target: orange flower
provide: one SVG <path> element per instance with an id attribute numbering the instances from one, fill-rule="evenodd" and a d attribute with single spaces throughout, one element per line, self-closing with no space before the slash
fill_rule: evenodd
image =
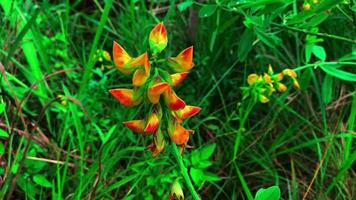
<path id="1" fill-rule="evenodd" d="M 185 146 L 189 139 L 189 133 L 194 133 L 194 131 L 185 129 L 184 127 L 177 123 L 175 125 L 171 124 L 169 125 L 168 130 L 169 135 L 172 141 L 178 145 Z"/>
<path id="2" fill-rule="evenodd" d="M 132 81 L 134 86 L 140 86 L 144 84 L 148 78 L 150 74 L 150 65 L 148 55 L 149 54 L 145 53 L 143 55 L 136 59 L 138 61 L 134 61 L 132 64 L 134 67 L 135 65 L 138 66 L 143 65 L 143 68 L 139 69 L 136 70 L 133 76 Z"/>
<path id="3" fill-rule="evenodd" d="M 293 78 L 296 78 L 297 76 L 296 72 L 294 70 L 290 69 L 284 69 L 283 72 L 283 74 L 289 76 Z"/>
<path id="4" fill-rule="evenodd" d="M 199 113 L 201 109 L 200 107 L 187 105 L 182 109 L 178 110 L 174 112 L 176 117 L 177 117 L 177 120 L 178 118 L 180 122 L 185 119 L 193 116 Z"/>
<path id="5" fill-rule="evenodd" d="M 181 98 L 179 98 L 171 87 L 169 87 L 164 93 L 165 101 L 168 107 L 172 110 L 178 110 L 184 108 L 186 104 L 185 103 Z"/>
<path id="6" fill-rule="evenodd" d="M 159 119 L 156 113 L 152 113 L 149 117 L 147 121 L 147 124 L 144 130 L 144 132 L 151 133 L 155 132 L 159 126 Z"/>
<path id="7" fill-rule="evenodd" d="M 168 59 L 168 65 L 173 68 L 176 72 L 184 72 L 188 71 L 194 66 L 193 59 L 193 46 L 192 46 L 183 50 L 178 56 L 171 58 Z"/>
<path id="8" fill-rule="evenodd" d="M 247 79 L 247 81 L 249 85 L 253 85 L 259 78 L 260 77 L 256 74 L 250 74 Z"/>
<path id="9" fill-rule="evenodd" d="M 145 133 L 144 128 L 145 130 L 145 125 L 144 120 L 130 120 L 132 121 L 127 121 L 122 123 L 133 131 L 133 132 L 143 134 Z"/>
<path id="10" fill-rule="evenodd" d="M 282 83 L 277 83 L 277 90 L 280 92 L 285 92 L 287 89 L 286 85 L 285 85 Z"/>
<path id="11" fill-rule="evenodd" d="M 113 47 L 113 58 L 115 65 L 116 66 L 118 70 L 127 75 L 128 75 L 134 72 L 135 69 L 137 69 L 137 67 L 143 66 L 145 65 L 144 61 L 146 60 L 144 59 L 147 55 L 147 53 L 145 53 L 141 55 L 136 58 L 132 58 L 124 49 L 123 47 L 116 42 L 114 40 Z"/>
<path id="12" fill-rule="evenodd" d="M 164 136 L 161 130 L 159 128 L 158 130 L 154 136 L 154 141 L 149 145 L 146 147 L 149 148 L 152 152 L 152 156 L 154 157 L 156 156 L 164 150 L 165 145 L 165 141 Z"/>
<path id="13" fill-rule="evenodd" d="M 296 89 L 300 89 L 300 86 L 298 82 L 294 77 L 293 80 L 293 87 Z"/>
<path id="14" fill-rule="evenodd" d="M 113 89 L 109 90 L 110 94 L 114 96 L 120 103 L 127 107 L 135 106 L 139 104 L 141 102 L 141 98 L 139 98 L 135 91 L 131 89 L 122 89 L 118 88 L 120 89 Z"/>
<path id="15" fill-rule="evenodd" d="M 170 87 L 168 83 L 166 82 L 161 82 L 153 85 L 149 88 L 147 94 L 148 98 L 151 103 L 156 104 L 159 102 L 160 96 L 163 93 Z"/>
<path id="16" fill-rule="evenodd" d="M 164 49 L 166 48 L 168 41 L 166 30 L 164 25 L 163 22 L 161 22 L 152 29 L 149 36 L 149 44 L 153 54 L 155 54 L 159 53 Z"/>
<path id="17" fill-rule="evenodd" d="M 169 76 L 171 77 L 173 84 L 173 86 L 176 86 L 182 82 L 188 74 L 188 72 L 184 72 L 180 73 L 176 73 Z"/>

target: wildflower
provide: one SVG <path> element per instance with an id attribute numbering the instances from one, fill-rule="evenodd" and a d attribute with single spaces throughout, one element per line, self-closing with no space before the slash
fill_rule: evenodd
<path id="1" fill-rule="evenodd" d="M 155 54 L 159 53 L 164 49 L 166 48 L 168 41 L 166 30 L 164 24 L 163 26 L 163 22 L 160 23 L 154 27 L 150 33 L 149 38 L 149 44 L 153 54 Z"/>
<path id="2" fill-rule="evenodd" d="M 181 147 L 181 151 L 188 144 L 190 134 L 194 131 L 185 129 L 181 124 L 184 119 L 191 117 L 200 112 L 201 108 L 194 106 L 186 105 L 185 101 L 178 96 L 173 88 L 181 83 L 186 77 L 193 66 L 193 47 L 189 47 L 184 50 L 175 57 L 161 60 L 165 60 L 166 64 L 172 68 L 174 73 L 170 74 L 171 71 L 164 69 L 156 70 L 159 66 L 156 59 L 159 53 L 165 49 L 168 42 L 166 30 L 163 23 L 158 23 L 150 33 L 149 40 L 150 49 L 154 59 L 150 60 L 147 51 L 135 58 L 130 56 L 120 44 L 113 42 L 113 58 L 115 66 L 121 72 L 127 75 L 132 75 L 132 81 L 133 89 L 120 88 L 108 90 L 123 106 L 130 107 L 136 106 L 142 103 L 144 104 L 142 113 L 149 113 L 142 119 L 137 119 L 124 122 L 122 123 L 134 132 L 140 134 L 153 136 L 153 141 L 146 147 L 152 151 L 152 156 L 156 156 L 164 150 L 166 142 L 164 134 L 167 134 L 173 143 Z M 151 74 L 151 64 L 154 69 Z"/>
<path id="3" fill-rule="evenodd" d="M 170 123 L 168 126 L 168 133 L 172 141 L 178 145 L 183 146 L 185 146 L 189 139 L 189 133 L 194 133 L 194 131 L 185 129 L 185 128 L 178 123 Z"/>
<path id="4" fill-rule="evenodd" d="M 188 72 L 184 72 L 180 73 L 177 73 L 170 75 L 171 81 L 172 79 L 173 86 L 176 86 L 182 82 L 188 74 Z"/>
<path id="5" fill-rule="evenodd" d="M 306 10 L 310 10 L 311 9 L 311 5 L 308 3 L 307 3 L 303 5 L 303 9 Z"/>
<path id="6" fill-rule="evenodd" d="M 296 72 L 293 70 L 289 69 L 285 69 L 284 71 L 283 69 L 283 74 L 293 78 L 296 78 L 297 76 Z"/>
<path id="7" fill-rule="evenodd" d="M 249 85 L 253 85 L 259 78 L 260 77 L 256 74 L 250 74 L 247 79 L 247 81 Z"/>
<path id="8" fill-rule="evenodd" d="M 108 91 L 122 104 L 127 107 L 135 106 L 141 103 L 141 99 L 138 94 L 138 93 L 131 89 L 112 89 Z"/>
<path id="9" fill-rule="evenodd" d="M 175 57 L 171 58 L 168 59 L 168 64 L 171 68 L 177 72 L 185 72 L 189 70 L 194 66 L 193 59 L 193 46 L 192 46 L 183 50 L 180 54 Z"/>
<path id="10" fill-rule="evenodd" d="M 181 186 L 177 178 L 173 183 L 171 189 L 168 200 L 184 200 L 184 194 Z"/>
<path id="11" fill-rule="evenodd" d="M 245 87 L 244 89 L 245 95 L 244 94 L 245 98 L 247 95 L 245 94 L 251 94 L 256 97 L 256 99 L 262 103 L 267 103 L 271 99 L 269 99 L 276 90 L 279 92 L 284 92 L 287 90 L 287 86 L 281 82 L 284 78 L 284 76 L 287 76 L 294 82 L 292 83 L 294 88 L 299 89 L 299 84 L 296 78 L 297 76 L 296 72 L 294 70 L 290 69 L 284 69 L 281 73 L 277 73 L 275 74 L 273 70 L 271 65 L 269 65 L 268 68 L 268 73 L 264 73 L 263 77 L 260 75 L 254 74 L 250 74 L 247 79 L 247 80 L 249 87 Z"/>

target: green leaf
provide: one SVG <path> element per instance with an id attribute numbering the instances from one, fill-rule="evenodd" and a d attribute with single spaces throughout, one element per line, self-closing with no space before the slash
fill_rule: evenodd
<path id="1" fill-rule="evenodd" d="M 217 7 L 216 5 L 206 5 L 202 6 L 202 7 L 199 12 L 199 17 L 202 18 L 211 16 L 216 11 Z"/>
<path id="2" fill-rule="evenodd" d="M 0 114 L 2 114 L 5 110 L 5 104 L 4 103 L 0 103 Z"/>
<path id="3" fill-rule="evenodd" d="M 216 181 L 220 181 L 221 179 L 220 177 L 215 174 L 214 174 L 210 172 L 205 172 L 203 178 L 205 181 L 213 182 Z"/>
<path id="4" fill-rule="evenodd" d="M 5 152 L 5 148 L 3 143 L 1 141 L 0 144 L 0 155 L 3 155 Z"/>
<path id="5" fill-rule="evenodd" d="M 212 161 L 206 160 L 199 160 L 199 162 L 195 163 L 194 167 L 200 168 L 203 169 L 210 167 L 213 163 Z"/>
<path id="6" fill-rule="evenodd" d="M 253 46 L 253 43 L 255 39 L 255 35 L 253 31 L 251 29 L 247 28 L 242 35 L 240 39 L 240 40 L 238 48 L 238 58 L 241 62 L 245 60 L 248 54 L 251 50 Z"/>
<path id="7" fill-rule="evenodd" d="M 259 39 L 268 46 L 272 48 L 274 48 L 282 43 L 282 40 L 278 37 L 275 35 L 271 33 L 266 33 L 265 31 L 258 28 L 256 28 L 256 33 Z"/>
<path id="8" fill-rule="evenodd" d="M 306 69 L 303 73 L 298 82 L 300 83 L 300 89 L 303 91 L 307 90 L 308 86 L 309 87 L 312 76 L 312 69 L 308 68 L 310 69 Z"/>
<path id="9" fill-rule="evenodd" d="M 194 2 L 192 0 L 188 0 L 184 2 L 178 4 L 178 6 L 177 6 L 179 11 L 181 12 L 192 6 Z"/>
<path id="10" fill-rule="evenodd" d="M 191 168 L 190 171 L 190 176 L 191 176 L 194 183 L 199 187 L 201 187 L 203 183 L 203 179 L 201 178 L 205 175 L 204 174 L 203 170 L 194 168 Z"/>
<path id="11" fill-rule="evenodd" d="M 356 74 L 355 74 L 338 69 L 338 67 L 341 65 L 327 64 L 323 64 L 319 66 L 324 72 L 330 75 L 342 80 L 349 81 L 353 82 L 356 81 Z"/>
<path id="12" fill-rule="evenodd" d="M 280 190 L 278 186 L 272 186 L 266 189 L 263 188 L 258 190 L 255 197 L 255 200 L 279 200 L 280 198 Z"/>
<path id="13" fill-rule="evenodd" d="M 33 176 L 33 181 L 37 184 L 43 187 L 50 188 L 52 187 L 52 183 L 48 181 L 45 177 L 45 176 L 38 174 Z"/>
<path id="14" fill-rule="evenodd" d="M 217 30 L 214 30 L 213 34 L 212 32 L 212 36 L 210 42 L 209 48 L 211 52 L 212 52 L 215 42 L 217 34 Z"/>
<path id="15" fill-rule="evenodd" d="M 314 44 L 306 44 L 305 47 L 305 57 L 306 63 L 309 63 L 310 61 L 311 56 L 312 52 L 312 51 Z"/>
<path id="16" fill-rule="evenodd" d="M 326 60 L 326 54 L 325 49 L 321 46 L 317 45 L 313 45 L 312 49 L 312 53 L 321 60 L 324 61 Z"/>
<path id="17" fill-rule="evenodd" d="M 200 150 L 200 157 L 203 161 L 204 158 L 205 160 L 210 158 L 214 152 L 215 148 L 216 148 L 216 144 L 214 143 L 212 144 L 210 144 L 204 147 Z"/>
<path id="18" fill-rule="evenodd" d="M 330 75 L 326 75 L 323 81 L 322 88 L 322 99 L 326 105 L 327 104 L 330 103 L 332 99 L 333 83 L 333 79 Z"/>
<path id="19" fill-rule="evenodd" d="M 9 134 L 5 131 L 1 129 L 0 130 L 0 137 L 8 138 L 9 136 Z"/>

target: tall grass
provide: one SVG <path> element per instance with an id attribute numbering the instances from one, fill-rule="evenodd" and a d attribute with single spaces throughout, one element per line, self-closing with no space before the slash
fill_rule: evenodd
<path id="1" fill-rule="evenodd" d="M 216 144 L 216 149 L 208 161 L 213 163 L 204 171 L 221 177 L 192 185 L 202 199 L 253 199 L 258 189 L 278 184 L 283 199 L 356 199 L 355 163 L 356 159 L 355 136 L 356 102 L 355 84 L 356 46 L 356 1 L 323 0 L 314 5 L 312 1 L 266 0 L 237 2 L 233 1 L 128 1 L 30 1 L 2 0 L 0 4 L 0 18 L 2 26 L 0 30 L 0 94 L 0 199 L 166 199 L 172 183 L 180 174 L 179 165 L 184 164 L 191 173 L 193 153 L 201 151 L 210 144 Z M 145 148 L 151 138 L 136 135 L 122 125 L 123 120 L 134 118 L 137 114 L 134 109 L 125 109 L 108 94 L 109 89 L 117 87 L 128 87 L 126 77 L 115 70 L 101 67 L 95 58 L 97 49 L 111 51 L 113 41 L 118 41 L 131 53 L 137 55 L 148 47 L 148 34 L 155 24 L 164 21 L 169 33 L 169 42 L 174 41 L 175 46 L 168 46 L 167 56 L 175 56 L 181 49 L 174 48 L 194 45 L 194 58 L 195 66 L 183 85 L 176 90 L 186 101 L 203 108 L 198 116 L 191 119 L 187 126 L 196 131 L 189 143 L 193 148 L 185 151 L 182 163 L 177 163 L 173 158 L 173 149 L 170 143 L 162 154 L 155 158 Z M 253 103 L 248 99 L 242 99 L 241 87 L 248 85 L 246 79 L 249 74 L 267 72 L 268 63 L 277 71 L 293 67 L 298 73 L 301 90 L 290 89 L 285 93 L 273 96 L 268 104 Z M 182 180 L 186 200 L 194 198 Z M 309 3 L 313 7 L 309 10 L 303 10 L 303 4 Z"/>

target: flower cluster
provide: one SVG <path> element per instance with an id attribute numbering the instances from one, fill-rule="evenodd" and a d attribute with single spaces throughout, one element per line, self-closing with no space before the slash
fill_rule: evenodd
<path id="1" fill-rule="evenodd" d="M 317 5 L 317 3 L 318 5 L 320 1 L 318 0 L 305 0 L 303 5 L 303 9 L 306 10 L 311 10 L 313 6 Z"/>
<path id="2" fill-rule="evenodd" d="M 116 42 L 113 43 L 113 58 L 116 68 L 121 72 L 127 75 L 132 75 L 132 82 L 133 88 L 129 89 L 125 88 L 111 89 L 110 92 L 121 104 L 127 107 L 142 105 L 144 115 L 142 119 L 127 121 L 122 123 L 136 133 L 147 135 L 153 134 L 153 142 L 147 147 L 153 151 L 152 155 L 155 156 L 162 152 L 165 146 L 165 137 L 164 133 L 168 133 L 171 140 L 183 150 L 187 143 L 190 135 L 194 131 L 185 129 L 181 124 L 183 120 L 197 114 L 201 109 L 195 106 L 186 105 L 185 101 L 178 97 L 173 88 L 182 82 L 187 75 L 189 70 L 194 66 L 193 59 L 193 48 L 192 46 L 185 49 L 175 57 L 171 57 L 167 59 L 158 59 L 159 54 L 167 47 L 168 39 L 166 29 L 162 21 L 152 29 L 149 36 L 149 44 L 151 52 L 151 56 L 146 52 L 136 57 L 130 56 L 121 45 Z"/>
<path id="3" fill-rule="evenodd" d="M 281 82 L 286 76 L 290 78 L 292 82 L 294 88 L 299 89 L 299 84 L 297 80 L 297 75 L 295 71 L 291 69 L 285 69 L 280 73 L 274 73 L 272 68 L 270 64 L 268 68 L 268 73 L 264 73 L 264 75 L 250 74 L 248 77 L 247 81 L 249 85 L 249 87 L 247 88 L 243 88 L 246 94 L 247 91 L 257 98 L 261 103 L 266 103 L 269 101 L 269 97 L 277 90 L 279 92 L 284 92 L 287 90 L 287 86 L 283 83 Z"/>
<path id="4" fill-rule="evenodd" d="M 112 62 L 110 54 L 107 51 L 103 50 L 99 50 L 99 48 L 96 52 L 95 57 L 96 61 L 99 66 L 101 71 L 104 71 L 106 69 L 111 69 L 112 67 Z"/>

